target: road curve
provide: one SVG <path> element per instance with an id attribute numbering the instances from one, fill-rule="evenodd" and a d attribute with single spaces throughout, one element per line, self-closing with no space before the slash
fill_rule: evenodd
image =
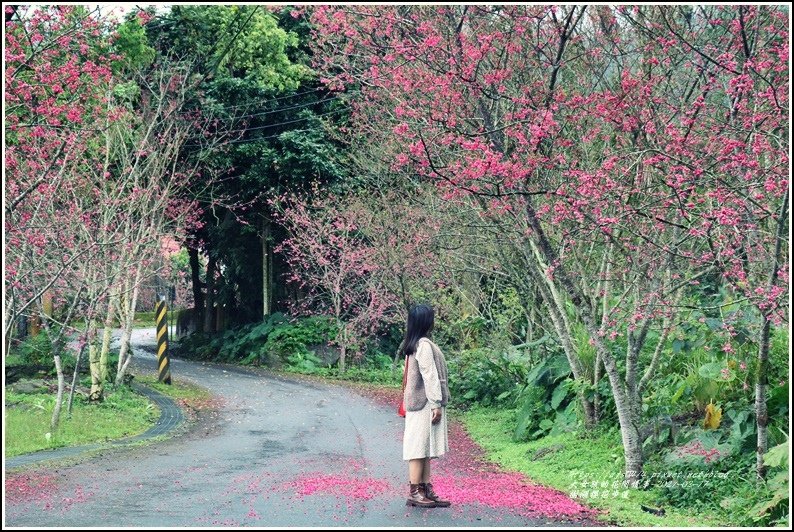
<path id="1" fill-rule="evenodd" d="M 176 360 L 171 361 L 173 379 L 187 379 L 210 389 L 221 398 L 222 407 L 215 419 L 203 422 L 183 436 L 139 447 L 110 449 L 97 456 L 67 467 L 42 465 L 22 473 L 6 473 L 5 526 L 58 527 L 229 526 L 288 527 L 344 526 L 357 527 L 555 526 L 587 523 L 528 511 L 524 508 L 470 498 L 447 509 L 422 509 L 405 507 L 407 465 L 401 460 L 402 419 L 390 408 L 341 386 L 305 382 L 241 368 Z M 143 351 L 153 343 L 153 329 L 135 333 L 137 363 L 154 371 L 154 355 Z M 468 472 L 441 467 L 436 482 L 437 488 Z"/>

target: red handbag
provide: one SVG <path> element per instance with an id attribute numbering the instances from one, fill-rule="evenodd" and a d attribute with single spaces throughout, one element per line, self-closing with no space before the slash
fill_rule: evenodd
<path id="1" fill-rule="evenodd" d="M 407 380 L 407 375 L 408 357 L 406 357 L 405 362 L 405 367 L 402 387 L 403 395 L 402 395 L 398 409 L 398 414 L 401 418 L 406 416 L 406 411 L 404 405 L 404 392 Z"/>

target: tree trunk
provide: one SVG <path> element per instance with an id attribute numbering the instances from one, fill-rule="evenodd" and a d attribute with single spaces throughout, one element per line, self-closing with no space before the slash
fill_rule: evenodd
<path id="1" fill-rule="evenodd" d="M 216 312 L 215 331 L 218 332 L 224 331 L 226 328 L 227 317 L 226 313 L 227 309 L 226 306 L 218 305 L 216 308 Z"/>
<path id="2" fill-rule="evenodd" d="M 391 369 L 393 375 L 396 370 L 397 364 L 399 360 L 404 357 L 401 357 L 404 345 L 405 338 L 404 340 L 404 337 L 401 341 L 399 346 L 395 352 L 395 353 Z"/>
<path id="3" fill-rule="evenodd" d="M 272 286 L 271 284 L 270 241 L 271 227 L 269 219 L 265 218 L 262 223 L 262 281 L 263 287 L 262 291 L 263 303 L 263 319 L 266 319 L 271 313 L 271 307 L 270 303 Z"/>
<path id="4" fill-rule="evenodd" d="M 268 249 L 268 255 L 267 259 L 268 267 L 268 276 L 267 280 L 268 292 L 268 310 L 270 314 L 274 311 L 274 303 L 273 303 L 275 294 L 274 289 L 274 259 L 273 244 L 272 231 L 271 231 Z"/>
<path id="5" fill-rule="evenodd" d="M 110 343 L 112 332 L 113 319 L 115 310 L 116 295 L 112 295 L 109 299 L 106 317 L 104 323 L 104 327 L 100 353 L 99 359 L 100 369 L 100 377 L 103 382 L 109 382 L 109 375 L 108 360 Z"/>
<path id="6" fill-rule="evenodd" d="M 203 329 L 205 333 L 210 333 L 214 332 L 215 302 L 214 292 L 215 288 L 215 282 L 216 262 L 215 258 L 210 257 L 207 265 L 206 276 L 206 285 L 207 289 L 206 300 L 206 306 L 204 314 L 204 320 Z"/>
<path id="7" fill-rule="evenodd" d="M 625 465 L 624 478 L 631 482 L 639 480 L 643 475 L 643 471 L 644 463 L 642 451 L 642 443 L 639 432 L 639 419 L 634 420 L 635 416 L 628 412 L 623 412 L 619 411 L 618 415 L 621 426 L 621 436 L 624 449 Z"/>
<path id="8" fill-rule="evenodd" d="M 608 320 L 609 302 L 611 291 L 611 275 L 612 257 L 614 249 L 614 243 L 610 242 L 605 258 L 605 262 L 604 267 L 600 269 L 603 272 L 601 289 L 598 295 L 602 298 L 601 321 L 602 327 Z M 597 352 L 595 359 L 593 371 L 593 384 L 595 389 L 595 393 L 593 402 L 594 416 L 594 420 L 596 424 L 601 420 L 601 403 L 598 388 L 598 384 L 601 378 L 601 360 L 600 353 Z"/>
<path id="9" fill-rule="evenodd" d="M 65 384 L 61 355 L 61 339 L 63 334 L 63 330 L 54 331 L 50 319 L 52 312 L 52 298 L 45 295 L 42 299 L 42 306 L 40 312 L 40 318 L 50 343 L 58 382 L 56 398 L 50 425 L 51 432 L 55 432 L 59 425 Z M 50 314 L 43 314 L 48 311 Z"/>
<path id="10" fill-rule="evenodd" d="M 40 333 L 41 325 L 40 319 L 37 313 L 34 313 L 29 320 L 29 336 L 34 337 Z"/>
<path id="11" fill-rule="evenodd" d="M 52 294 L 51 290 L 46 290 L 42 295 L 42 301 L 43 313 L 48 317 L 53 317 L 53 305 Z"/>
<path id="12" fill-rule="evenodd" d="M 559 309 L 552 307 L 555 303 L 553 300 L 547 303 L 547 307 L 554 326 L 566 355 L 575 380 L 582 380 L 584 376 L 576 350 L 573 345 L 568 331 L 559 315 Z M 581 402 L 585 425 L 585 429 L 589 430 L 595 427 L 595 413 L 593 403 L 586 396 L 583 391 L 578 394 L 580 403 Z M 545 291 L 541 292 L 548 297 L 552 297 Z"/>
<path id="13" fill-rule="evenodd" d="M 593 385 L 594 389 L 593 408 L 593 421 L 595 426 L 600 422 L 601 416 L 601 405 L 598 384 L 601 378 L 601 371 L 600 373 L 601 365 L 600 354 L 596 352 L 593 371 Z"/>
<path id="14" fill-rule="evenodd" d="M 545 277 L 544 272 L 546 268 L 535 243 L 529 240 L 532 251 L 531 255 L 535 257 L 535 261 L 528 265 L 528 271 L 546 303 L 551 319 L 564 350 L 575 379 L 580 382 L 586 378 L 582 363 L 572 342 L 570 325 L 567 318 L 565 307 L 565 303 L 551 281 Z M 582 407 L 585 424 L 585 428 L 589 430 L 595 427 L 595 412 L 593 404 L 583 391 L 578 394 Z"/>
<path id="15" fill-rule="evenodd" d="M 337 337 L 339 339 L 338 344 L 340 348 L 339 369 L 340 373 L 344 373 L 346 370 L 346 354 L 348 341 L 346 326 L 340 321 L 342 320 L 337 319 L 337 325 L 339 333 Z"/>
<path id="16" fill-rule="evenodd" d="M 125 344 L 127 347 L 127 355 L 124 360 L 117 372 L 115 383 L 117 387 L 119 385 L 123 382 L 124 377 L 126 374 L 133 356 L 133 352 L 131 348 L 130 341 L 130 336 L 128 333 L 126 336 Z"/>
<path id="17" fill-rule="evenodd" d="M 757 378 L 755 390 L 755 411 L 757 428 L 756 471 L 758 478 L 763 479 L 766 475 L 766 468 L 764 464 L 764 455 L 768 449 L 768 422 L 767 401 L 766 397 L 768 384 L 770 337 L 771 329 L 770 310 L 762 311 L 764 319 L 760 340 L 757 369 Z M 777 280 L 779 267 L 779 258 L 781 251 L 784 231 L 788 221 L 787 216 L 789 196 L 787 192 L 779 213 L 773 262 L 767 287 L 771 290 L 775 285 Z"/>
<path id="18" fill-rule="evenodd" d="M 639 432 L 641 408 L 639 404 L 634 404 L 638 399 L 637 394 L 626 391 L 613 358 L 609 356 L 603 356 L 605 370 L 611 385 L 621 432 L 621 437 L 624 450 L 625 466 L 624 478 L 628 481 L 636 481 L 642 477 L 644 462 L 642 452 L 642 443 Z"/>
<path id="19" fill-rule="evenodd" d="M 761 340 L 759 348 L 758 360 L 756 374 L 757 380 L 755 388 L 755 411 L 757 430 L 756 469 L 756 473 L 759 479 L 765 478 L 766 474 L 766 468 L 764 464 L 764 455 L 768 449 L 768 417 L 766 397 L 768 385 L 768 360 L 770 341 L 770 329 L 771 323 L 767 315 L 765 316 L 764 323 L 761 334 Z"/>
<path id="20" fill-rule="evenodd" d="M 82 357 L 83 353 L 85 349 L 85 337 L 83 338 L 83 344 L 77 354 L 75 361 L 75 366 L 71 383 L 71 387 L 68 398 L 67 407 L 67 415 L 71 416 L 75 391 L 79 374 L 79 370 Z"/>
<path id="21" fill-rule="evenodd" d="M 121 384 L 128 368 L 133 354 L 130 343 L 131 333 L 133 329 L 135 312 L 137 305 L 137 299 L 139 294 L 140 282 L 142 274 L 142 265 L 139 265 L 137 269 L 131 296 L 128 297 L 128 302 L 123 314 L 125 322 L 122 325 L 122 332 L 120 342 L 120 347 L 115 384 L 117 386 Z"/>
<path id="22" fill-rule="evenodd" d="M 524 342 L 528 344 L 532 342 L 535 336 L 534 329 L 534 318 L 535 310 L 533 306 L 528 309 L 524 306 L 524 310 L 527 321 L 527 326 L 525 332 L 525 337 Z"/>
<path id="23" fill-rule="evenodd" d="M 203 326 L 204 320 L 204 298 L 202 289 L 204 285 L 200 280 L 200 266 L 198 250 L 193 248 L 188 248 L 189 260 L 191 271 L 192 288 L 193 294 L 194 305 L 192 317 L 194 331 L 200 331 Z"/>
<path id="24" fill-rule="evenodd" d="M 614 358 L 598 334 L 598 326 L 589 311 L 591 307 L 576 288 L 564 266 L 559 263 L 532 204 L 532 200 L 528 197 L 526 201 L 526 210 L 527 218 L 538 247 L 548 264 L 559 264 L 554 274 L 572 302 L 584 324 L 604 365 L 617 409 L 625 455 L 625 479 L 631 481 L 642 476 L 643 461 L 642 456 L 642 444 L 639 440 L 639 414 L 641 405 L 631 403 L 636 400 L 635 390 L 626 390 L 626 383 L 619 374 Z"/>
<path id="25" fill-rule="evenodd" d="M 97 329 L 96 320 L 92 318 L 89 322 L 87 335 L 89 344 L 89 365 L 92 383 L 89 397 L 90 401 L 101 401 L 103 398 L 103 382 L 101 378 L 101 370 L 99 352 L 96 343 L 96 331 Z"/>
<path id="26" fill-rule="evenodd" d="M 50 428 L 53 433 L 58 428 L 60 420 L 60 416 L 62 405 L 65 383 L 62 363 L 59 349 L 53 352 L 53 356 L 57 374 L 57 380 L 58 384 L 57 391 L 56 400 L 51 420 Z"/>

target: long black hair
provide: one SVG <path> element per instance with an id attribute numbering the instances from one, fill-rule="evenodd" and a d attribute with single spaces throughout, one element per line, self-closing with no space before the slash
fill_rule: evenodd
<path id="1" fill-rule="evenodd" d="M 409 311 L 407 320 L 405 336 L 402 345 L 402 353 L 403 357 L 416 353 L 416 343 L 423 337 L 429 337 L 434 325 L 434 309 L 428 305 L 420 304 L 412 307 Z"/>

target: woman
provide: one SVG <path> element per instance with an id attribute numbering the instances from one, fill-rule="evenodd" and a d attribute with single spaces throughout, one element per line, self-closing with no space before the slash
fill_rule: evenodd
<path id="1" fill-rule="evenodd" d="M 434 326 L 434 310 L 426 305 L 417 305 L 411 309 L 408 316 L 402 352 L 405 357 L 406 382 L 404 392 L 404 402 L 406 413 L 403 446 L 403 459 L 409 462 L 410 491 L 406 505 L 424 507 L 449 507 L 451 502 L 443 500 L 434 493 L 430 479 L 430 459 L 443 455 L 448 451 L 446 406 L 449 399 L 449 391 L 447 385 L 447 368 L 443 352 L 428 338 Z"/>

